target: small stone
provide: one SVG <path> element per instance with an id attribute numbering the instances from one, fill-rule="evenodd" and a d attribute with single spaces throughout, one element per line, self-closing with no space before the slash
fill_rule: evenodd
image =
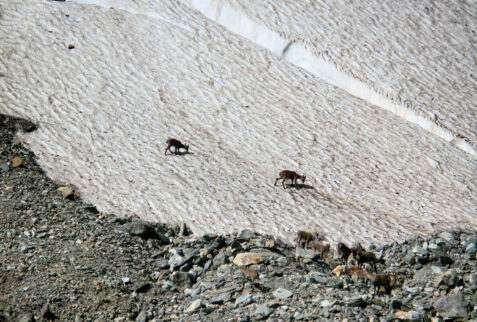
<path id="1" fill-rule="evenodd" d="M 331 305 L 330 301 L 326 300 L 322 300 L 324 301 L 321 301 L 320 306 L 326 308 L 330 306 Z"/>
<path id="2" fill-rule="evenodd" d="M 273 313 L 273 309 L 268 306 L 267 304 L 262 304 L 264 305 L 260 305 L 254 313 L 255 316 L 257 316 L 262 319 L 265 319 Z"/>
<path id="3" fill-rule="evenodd" d="M 143 309 L 144 310 L 141 310 L 136 319 L 136 322 L 146 322 L 147 320 L 147 311 Z"/>
<path id="4" fill-rule="evenodd" d="M 288 265 L 288 260 L 287 258 L 283 256 L 284 257 L 281 257 L 277 259 L 277 263 L 278 265 L 283 267 L 284 266 Z"/>
<path id="5" fill-rule="evenodd" d="M 202 305 L 201 299 L 196 299 L 189 305 L 185 311 L 185 313 L 192 313 L 199 309 Z"/>
<path id="6" fill-rule="evenodd" d="M 129 284 L 130 282 L 130 278 L 126 277 L 122 277 L 121 279 L 124 284 Z"/>
<path id="7" fill-rule="evenodd" d="M 185 257 L 178 254 L 174 254 L 174 255 L 170 257 L 168 263 L 172 270 L 183 265 L 186 261 L 186 259 Z"/>
<path id="8" fill-rule="evenodd" d="M 63 206 L 63 202 L 59 200 L 53 200 L 52 203 L 52 207 L 55 208 L 59 208 Z"/>
<path id="9" fill-rule="evenodd" d="M 397 311 L 394 316 L 396 317 L 394 318 L 405 320 L 412 320 L 412 321 L 416 320 L 421 320 L 423 316 L 424 315 L 420 312 L 414 311 Z"/>
<path id="10" fill-rule="evenodd" d="M 449 242 L 453 241 L 454 239 L 454 235 L 452 233 L 448 232 L 441 232 L 443 233 L 439 233 L 438 236 L 439 237 Z"/>
<path id="11" fill-rule="evenodd" d="M 213 258 L 213 265 L 214 267 L 218 267 L 222 265 L 230 263 L 229 262 L 228 256 L 231 255 L 226 253 L 228 252 L 222 252 L 218 254 L 218 255 Z"/>
<path id="12" fill-rule="evenodd" d="M 290 297 L 293 296 L 293 292 L 290 291 L 286 289 L 282 288 L 278 288 L 273 292 L 273 296 L 278 300 L 282 300 Z"/>
<path id="13" fill-rule="evenodd" d="M 470 245 L 469 243 L 465 249 L 465 253 L 470 254 L 476 253 L 477 251 L 477 244 L 475 243 L 470 243 Z"/>
<path id="14" fill-rule="evenodd" d="M 61 187 L 57 190 L 60 191 L 64 199 L 72 199 L 74 198 L 74 194 L 73 190 L 67 187 Z"/>
<path id="15" fill-rule="evenodd" d="M 245 252 L 244 253 L 240 253 L 234 258 L 233 263 L 238 266 L 245 266 L 253 264 L 257 264 L 263 261 L 266 257 L 261 254 L 257 253 L 253 253 Z"/>
<path id="16" fill-rule="evenodd" d="M 444 266 L 449 265 L 451 265 L 453 262 L 452 258 L 449 258 L 451 257 L 445 255 L 441 255 L 440 257 L 439 255 L 439 261 L 440 265 Z"/>
<path id="17" fill-rule="evenodd" d="M 237 238 L 242 241 L 247 241 L 255 237 L 255 235 L 251 230 L 247 229 L 243 229 L 237 234 Z"/>
<path id="18" fill-rule="evenodd" d="M 15 156 L 12 160 L 11 165 L 12 168 L 16 168 L 22 165 L 23 164 L 23 160 L 19 157 Z"/>
<path id="19" fill-rule="evenodd" d="M 365 307 L 369 304 L 365 301 L 365 296 L 356 296 L 352 297 L 349 297 L 344 299 L 345 304 L 349 306 L 358 307 Z"/>
<path id="20" fill-rule="evenodd" d="M 297 258 L 312 259 L 313 259 L 318 256 L 316 252 L 315 251 L 311 249 L 297 248 L 295 253 L 295 257 Z"/>
<path id="21" fill-rule="evenodd" d="M 428 253 L 427 248 L 428 247 L 424 248 L 425 247 L 416 246 L 412 251 L 415 253 L 423 255 L 426 255 Z"/>
<path id="22" fill-rule="evenodd" d="M 209 302 L 212 304 L 220 304 L 218 305 L 229 302 L 231 298 L 231 294 L 230 292 L 227 292 L 220 294 L 214 298 Z"/>
<path id="23" fill-rule="evenodd" d="M 72 44 L 69 44 L 68 46 L 68 50 L 69 48 L 70 50 L 75 48 L 76 47 Z"/>
<path id="24" fill-rule="evenodd" d="M 408 264 L 411 265 L 415 264 L 416 262 L 415 256 L 411 253 L 410 253 L 406 255 L 403 260 Z"/>
<path id="25" fill-rule="evenodd" d="M 24 313 L 20 315 L 17 321 L 20 322 L 31 322 L 35 321 L 32 313 L 28 312 L 29 313 Z"/>
<path id="26" fill-rule="evenodd" d="M 4 164 L 0 164 L 0 171 L 4 172 L 9 170 L 9 166 L 8 163 L 2 163 Z"/>
<path id="27" fill-rule="evenodd" d="M 252 295 L 250 294 L 246 294 L 241 296 L 236 299 L 235 304 L 237 306 L 243 305 L 247 305 L 251 303 L 252 299 Z"/>
<path id="28" fill-rule="evenodd" d="M 174 272 L 172 275 L 172 281 L 175 287 L 180 289 L 189 288 L 191 287 L 194 282 L 194 277 L 193 275 L 186 272 Z"/>

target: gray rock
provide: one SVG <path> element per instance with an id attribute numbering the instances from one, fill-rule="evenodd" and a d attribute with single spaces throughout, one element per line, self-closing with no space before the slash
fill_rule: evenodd
<path id="1" fill-rule="evenodd" d="M 274 310 L 267 305 L 268 304 L 262 304 L 264 305 L 260 305 L 254 313 L 254 316 L 258 318 L 265 319 L 272 314 Z"/>
<path id="2" fill-rule="evenodd" d="M 141 310 L 136 319 L 136 322 L 146 322 L 147 320 L 147 311 L 143 309 L 144 310 Z"/>
<path id="3" fill-rule="evenodd" d="M 315 283 L 325 284 L 329 282 L 330 278 L 324 274 L 319 272 L 310 272 L 309 274 L 308 272 L 307 280 L 311 283 Z"/>
<path id="4" fill-rule="evenodd" d="M 213 259 L 213 265 L 214 267 L 218 267 L 224 264 L 228 264 L 229 262 L 229 258 L 227 258 L 231 255 L 227 252 L 222 252 L 216 255 Z"/>
<path id="5" fill-rule="evenodd" d="M 465 252 L 469 254 L 473 254 L 477 252 L 477 244 L 475 243 L 472 243 L 468 244 L 465 248 Z"/>
<path id="6" fill-rule="evenodd" d="M 407 264 L 412 265 L 416 263 L 416 260 L 414 254 L 410 253 L 406 255 L 403 260 L 407 263 Z"/>
<path id="7" fill-rule="evenodd" d="M 21 314 L 18 318 L 18 322 L 31 322 L 35 321 L 34 318 L 33 314 L 29 312 Z"/>
<path id="8" fill-rule="evenodd" d="M 427 248 L 428 247 L 423 248 L 425 247 L 416 246 L 412 251 L 415 253 L 422 255 L 426 255 L 428 253 Z"/>
<path id="9" fill-rule="evenodd" d="M 9 170 L 9 166 L 8 163 L 2 163 L 4 164 L 0 164 L 0 171 L 5 172 L 3 171 L 7 171 Z"/>
<path id="10" fill-rule="evenodd" d="M 344 299 L 344 303 L 349 306 L 356 307 L 366 307 L 368 304 L 366 300 L 367 296 L 356 296 L 352 297 L 349 297 Z"/>
<path id="11" fill-rule="evenodd" d="M 255 233 L 248 229 L 243 229 L 237 234 L 237 238 L 242 241 L 247 241 L 255 237 L 256 237 Z"/>
<path id="12" fill-rule="evenodd" d="M 467 318 L 467 311 L 465 303 L 464 298 L 461 292 L 457 292 L 459 293 L 450 294 L 442 297 L 433 303 L 433 308 L 445 318 L 451 319 L 460 318 Z"/>
<path id="13" fill-rule="evenodd" d="M 295 253 L 295 257 L 298 258 L 309 259 L 313 259 L 318 256 L 316 252 L 315 251 L 311 249 L 297 248 Z"/>
<path id="14" fill-rule="evenodd" d="M 220 294 L 214 298 L 210 300 L 210 303 L 213 304 L 222 304 L 230 301 L 231 299 L 231 294 L 230 292 L 226 292 Z"/>
<path id="15" fill-rule="evenodd" d="M 449 258 L 451 257 L 445 255 L 441 255 L 441 257 L 440 255 L 438 259 L 440 264 L 440 265 L 444 266 L 451 265 L 453 262 L 452 258 Z"/>
<path id="16" fill-rule="evenodd" d="M 235 300 L 235 305 L 238 306 L 243 305 L 247 305 L 251 303 L 252 301 L 252 295 L 250 294 L 245 294 L 239 297 Z"/>
<path id="17" fill-rule="evenodd" d="M 283 267 L 284 266 L 288 265 L 288 261 L 287 257 L 281 257 L 277 259 L 277 263 L 278 265 Z"/>
<path id="18" fill-rule="evenodd" d="M 168 260 L 159 260 L 157 264 L 157 266 L 161 269 L 165 269 L 169 268 L 169 264 Z"/>
<path id="19" fill-rule="evenodd" d="M 439 233 L 438 236 L 439 237 L 449 242 L 453 241 L 454 239 L 454 235 L 452 233 L 448 232 L 441 232 L 443 233 Z"/>
<path id="20" fill-rule="evenodd" d="M 278 288 L 273 292 L 273 296 L 278 300 L 280 300 L 288 298 L 292 296 L 293 296 L 293 292 L 290 291 L 286 289 L 282 288 Z"/>
<path id="21" fill-rule="evenodd" d="M 185 311 L 187 313 L 192 313 L 199 309 L 202 305 L 201 299 L 196 299 L 191 303 Z"/>
<path id="22" fill-rule="evenodd" d="M 64 201 L 58 200 L 53 200 L 51 204 L 53 208 L 58 208 L 62 207 L 64 203 L 62 202 Z"/>
<path id="23" fill-rule="evenodd" d="M 128 284 L 132 281 L 129 280 L 131 279 L 127 277 L 122 277 L 121 279 L 124 284 Z"/>
<path id="24" fill-rule="evenodd" d="M 194 281 L 194 277 L 193 275 L 186 272 L 174 272 L 172 275 L 172 282 L 175 287 L 180 289 L 189 288 L 193 285 Z"/>
<path id="25" fill-rule="evenodd" d="M 160 243 L 161 244 L 169 244 L 169 239 L 165 236 L 161 234 L 158 233 L 153 225 L 149 223 L 141 221 L 136 221 L 138 222 L 133 222 L 128 225 L 127 230 L 128 233 L 133 236 L 138 236 L 144 239 L 157 239 Z"/>
<path id="26" fill-rule="evenodd" d="M 170 257 L 168 263 L 171 269 L 172 270 L 173 270 L 183 265 L 186 261 L 186 257 L 179 255 L 177 253 Z"/>

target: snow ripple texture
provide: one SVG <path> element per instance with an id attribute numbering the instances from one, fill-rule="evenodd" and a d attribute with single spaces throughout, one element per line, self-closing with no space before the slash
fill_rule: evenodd
<path id="1" fill-rule="evenodd" d="M 454 137 L 466 139 L 475 150 L 477 146 L 477 88 L 476 49 L 477 7 L 473 1 L 446 1 L 418 0 L 411 5 L 404 1 L 361 0 L 352 2 L 345 0 L 332 1 L 234 0 L 183 0 L 198 7 L 212 7 L 238 11 L 291 43 L 300 44 L 316 56 L 324 59 L 352 77 L 365 83 L 377 92 L 407 107 L 452 133 Z"/>
<path id="2" fill-rule="evenodd" d="M 333 244 L 339 240 L 382 243 L 448 228 L 476 228 L 476 159 L 454 146 L 380 108 L 371 105 L 278 58 L 270 52 L 210 21 L 181 2 L 171 1 L 145 2 L 141 8 L 113 7 L 67 2 L 27 1 L 14 0 L 1 3 L 0 31 L 0 112 L 27 118 L 39 124 L 38 131 L 20 136 L 35 153 L 40 164 L 54 180 L 76 184 L 86 200 L 95 204 L 100 210 L 125 215 L 135 214 L 148 220 L 169 222 L 186 221 L 196 233 L 214 232 L 223 233 L 248 228 L 292 240 L 297 229 L 322 231 Z M 307 175 L 307 187 L 299 190 L 272 186 L 279 170 L 291 169 Z M 163 156 L 167 137 L 176 137 L 191 145 L 191 154 L 180 156 Z"/>

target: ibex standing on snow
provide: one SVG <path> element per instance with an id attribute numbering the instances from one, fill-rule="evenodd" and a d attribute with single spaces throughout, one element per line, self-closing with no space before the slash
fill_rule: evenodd
<path id="1" fill-rule="evenodd" d="M 285 180 L 289 179 L 292 181 L 292 185 L 296 185 L 297 183 L 297 179 L 303 180 L 302 181 L 303 184 L 307 176 L 303 175 L 300 175 L 294 171 L 286 170 L 284 170 L 279 173 L 279 178 L 276 179 L 274 186 L 277 184 L 278 180 L 282 180 L 282 184 L 285 189 Z"/>
<path id="2" fill-rule="evenodd" d="M 167 146 L 165 150 L 165 154 L 166 156 L 168 150 L 172 155 L 171 147 L 175 147 L 174 154 L 177 154 L 180 149 L 182 148 L 186 150 L 188 153 L 189 145 L 186 145 L 182 144 L 182 142 L 178 140 L 173 138 L 170 138 L 166 141 L 167 145 Z"/>

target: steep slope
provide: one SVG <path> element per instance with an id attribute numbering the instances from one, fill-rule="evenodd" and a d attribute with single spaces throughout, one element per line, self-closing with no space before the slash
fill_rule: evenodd
<path id="1" fill-rule="evenodd" d="M 250 19 L 262 28 L 252 28 L 257 35 L 267 28 L 266 34 L 277 34 L 286 43 L 302 46 L 319 59 L 323 59 L 353 78 L 362 82 L 379 93 L 408 108 L 451 132 L 456 136 L 466 138 L 475 149 L 477 142 L 477 87 L 475 62 L 476 58 L 476 23 L 477 7 L 468 1 L 450 2 L 419 1 L 410 6 L 407 2 L 395 1 L 336 1 L 332 3 L 317 1 L 271 1 L 227 0 L 215 1 L 183 0 L 211 18 L 225 24 L 236 25 L 236 33 L 249 32 L 244 20 Z M 265 37 L 257 36 L 259 41 Z"/>
<path id="2" fill-rule="evenodd" d="M 2 5 L 0 44 L 1 51 L 0 112 L 26 117 L 39 124 L 39 131 L 22 137 L 35 153 L 41 166 L 56 180 L 71 182 L 79 187 L 84 197 L 103 211 L 137 215 L 153 221 L 187 221 L 195 232 L 230 232 L 244 227 L 292 239 L 297 229 L 322 230 L 333 243 L 339 240 L 381 243 L 406 237 L 416 232 L 425 233 L 445 227 L 476 228 L 476 160 L 465 152 L 390 113 L 369 104 L 276 57 L 269 52 L 213 23 L 178 1 L 154 2 L 154 11 L 120 10 L 68 2 L 64 3 L 11 1 Z M 279 171 L 286 168 L 305 173 L 308 179 L 306 189 L 285 189 L 272 186 Z M 164 156 L 165 139 L 176 136 L 191 145 L 191 154 L 180 156 Z"/>

